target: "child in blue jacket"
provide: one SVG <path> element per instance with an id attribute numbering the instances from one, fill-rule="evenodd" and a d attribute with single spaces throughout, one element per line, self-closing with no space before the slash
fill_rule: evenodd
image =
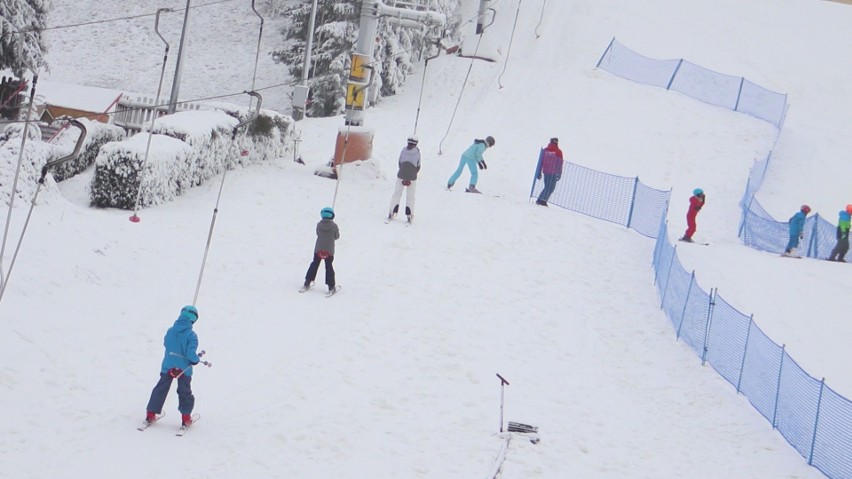
<path id="1" fill-rule="evenodd" d="M 799 246 L 799 240 L 803 238 L 804 234 L 804 227 L 807 214 L 811 211 L 810 207 L 807 205 L 802 205 L 799 211 L 792 216 L 789 220 L 789 241 L 782 256 L 795 257 L 802 257 L 794 251 Z"/>

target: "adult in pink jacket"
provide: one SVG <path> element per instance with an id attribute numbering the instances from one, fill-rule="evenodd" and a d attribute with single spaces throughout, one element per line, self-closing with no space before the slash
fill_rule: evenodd
<path id="1" fill-rule="evenodd" d="M 537 169 L 536 176 L 538 180 L 544 179 L 544 187 L 539 196 L 536 202 L 537 205 L 548 206 L 548 200 L 555 189 L 557 183 L 561 178 L 564 160 L 562 151 L 558 146 L 558 138 L 550 138 L 549 144 L 541 151 L 539 164 Z"/>

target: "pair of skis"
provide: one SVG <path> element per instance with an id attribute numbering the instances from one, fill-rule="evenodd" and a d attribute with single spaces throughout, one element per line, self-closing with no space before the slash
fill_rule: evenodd
<path id="1" fill-rule="evenodd" d="M 329 298 L 334 295 L 342 289 L 342 285 L 336 285 L 334 289 L 327 292 L 325 295 L 326 298 Z M 303 293 L 311 289 L 313 289 L 312 288 L 314 284 L 310 282 L 310 285 L 306 286 L 302 286 L 298 291 L 299 293 Z"/>
<path id="2" fill-rule="evenodd" d="M 385 220 L 385 224 L 388 224 L 392 222 L 395 217 L 393 216 L 388 216 Z M 405 226 L 407 227 L 411 226 L 412 222 L 412 219 L 406 219 Z"/>
<path id="3" fill-rule="evenodd" d="M 201 415 L 196 413 L 191 415 L 192 421 L 191 425 L 181 425 L 179 429 L 175 434 L 176 436 L 180 437 L 184 435 L 196 422 L 200 420 Z M 144 431 L 165 416 L 165 412 L 156 417 L 155 421 L 151 422 L 145 420 L 137 429 L 140 431 Z"/>

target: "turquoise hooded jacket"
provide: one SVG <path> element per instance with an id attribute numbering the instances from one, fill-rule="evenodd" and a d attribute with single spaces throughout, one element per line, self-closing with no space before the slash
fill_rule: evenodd
<path id="1" fill-rule="evenodd" d="M 161 373 L 166 373 L 172 368 L 181 368 L 186 376 L 191 376 L 193 370 L 190 366 L 199 362 L 200 358 L 197 353 L 198 343 L 198 339 L 196 334 L 193 330 L 193 323 L 198 319 L 190 312 L 186 311 L 182 311 L 172 327 L 165 334 L 163 343 L 165 348 L 165 353 L 161 368 Z"/>

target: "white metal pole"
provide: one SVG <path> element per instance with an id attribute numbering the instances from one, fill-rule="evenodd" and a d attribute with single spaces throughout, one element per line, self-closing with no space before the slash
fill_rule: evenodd
<path id="1" fill-rule="evenodd" d="M 172 115 L 176 110 L 176 106 L 178 101 L 180 81 L 182 69 L 182 59 L 189 17 L 190 6 L 191 0 L 187 0 L 182 30 L 179 44 L 179 48 L 176 62 L 175 71 L 167 113 Z"/>

